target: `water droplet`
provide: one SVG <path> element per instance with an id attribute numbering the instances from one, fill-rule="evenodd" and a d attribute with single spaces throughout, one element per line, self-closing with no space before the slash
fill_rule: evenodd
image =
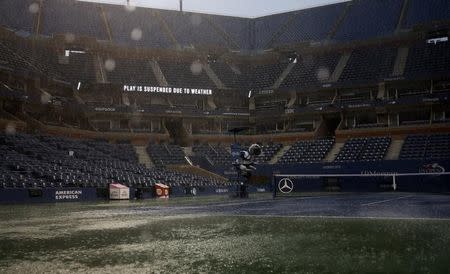
<path id="1" fill-rule="evenodd" d="M 8 135 L 15 135 L 16 133 L 16 125 L 13 123 L 8 123 L 6 126 L 5 130 L 5 134 Z"/>
<path id="2" fill-rule="evenodd" d="M 129 3 L 124 6 L 125 10 L 129 12 L 134 12 L 136 10 L 136 6 L 134 2 L 135 1 L 130 1 Z"/>
<path id="3" fill-rule="evenodd" d="M 106 60 L 104 66 L 106 70 L 110 72 L 114 70 L 116 66 L 116 64 L 114 60 L 110 58 Z"/>
<path id="4" fill-rule="evenodd" d="M 139 28 L 134 28 L 131 33 L 131 36 L 132 40 L 138 41 L 142 39 L 142 30 Z"/>
<path id="5" fill-rule="evenodd" d="M 201 16 L 198 14 L 193 14 L 190 18 L 191 22 L 193 26 L 199 26 L 201 24 L 202 20 Z"/>
<path id="6" fill-rule="evenodd" d="M 199 61 L 195 61 L 191 64 L 190 69 L 192 73 L 192 74 L 197 75 L 198 75 L 202 72 L 203 66 Z"/>
<path id="7" fill-rule="evenodd" d="M 50 94 L 46 93 L 42 93 L 41 97 L 40 99 L 42 104 L 47 104 L 51 101 L 51 97 L 52 97 Z"/>
<path id="8" fill-rule="evenodd" d="M 75 35 L 72 33 L 66 33 L 65 36 L 65 41 L 68 43 L 73 43 L 75 40 Z"/>
<path id="9" fill-rule="evenodd" d="M 38 3 L 35 2 L 33 3 L 29 6 L 29 12 L 33 14 L 34 14 L 38 13 L 39 9 L 40 8 Z"/>

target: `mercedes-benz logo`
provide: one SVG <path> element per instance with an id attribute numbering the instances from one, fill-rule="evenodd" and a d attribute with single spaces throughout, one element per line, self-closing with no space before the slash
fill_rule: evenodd
<path id="1" fill-rule="evenodd" d="M 294 187 L 293 181 L 288 178 L 284 178 L 280 180 L 278 184 L 278 188 L 281 192 L 285 194 L 290 193 L 293 191 Z"/>

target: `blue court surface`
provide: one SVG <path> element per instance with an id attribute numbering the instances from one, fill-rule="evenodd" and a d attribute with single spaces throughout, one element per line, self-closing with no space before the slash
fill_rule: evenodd
<path id="1" fill-rule="evenodd" d="M 176 198 L 167 200 L 125 201 L 98 203 L 70 203 L 30 205 L 0 205 L 0 273 L 226 273 L 450 273 L 448 258 L 450 243 L 450 195 L 440 195 L 409 193 L 338 193 L 317 193 L 300 197 L 285 197 L 273 199 L 268 194 L 254 195 L 248 199 L 233 199 L 223 196 Z"/>
<path id="2" fill-rule="evenodd" d="M 350 194 L 318 194 L 309 196 L 297 197 L 284 197 L 273 199 L 260 199 L 234 200 L 216 203 L 214 202 L 200 205 L 190 206 L 177 206 L 139 207 L 133 210 L 140 212 L 157 212 L 170 215 L 177 214 L 211 214 L 237 216 L 279 216 L 302 217 L 323 217 L 344 218 L 415 219 L 446 219 L 450 220 L 450 195 L 407 193 L 365 193 L 357 194 L 354 193 Z"/>

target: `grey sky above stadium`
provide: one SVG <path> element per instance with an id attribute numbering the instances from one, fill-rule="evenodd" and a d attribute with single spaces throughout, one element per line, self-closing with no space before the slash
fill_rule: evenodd
<path id="1" fill-rule="evenodd" d="M 257 17 L 289 11 L 304 9 L 328 4 L 349 1 L 347 0 L 183 0 L 183 10 L 203 13 L 227 15 L 243 17 Z M 129 0 L 133 5 L 162 9 L 179 10 L 179 0 Z M 127 0 L 80 0 L 82 1 L 99 2 L 104 3 L 121 4 L 125 4 Z"/>

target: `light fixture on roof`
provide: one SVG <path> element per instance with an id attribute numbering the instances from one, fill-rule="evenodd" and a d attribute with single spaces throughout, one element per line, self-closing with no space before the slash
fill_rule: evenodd
<path id="1" fill-rule="evenodd" d="M 298 61 L 299 56 L 296 51 L 291 51 L 289 52 L 285 52 L 284 54 L 284 58 L 286 58 L 285 60 L 287 59 L 289 63 L 294 63 L 295 65 Z"/>
<path id="2" fill-rule="evenodd" d="M 77 90 L 80 90 L 81 86 L 81 82 L 79 81 L 77 85 Z"/>
<path id="3" fill-rule="evenodd" d="M 251 98 L 252 94 L 252 90 L 250 90 L 248 94 L 248 98 Z"/>
<path id="4" fill-rule="evenodd" d="M 216 56 L 213 54 L 208 54 L 207 57 L 207 62 L 210 63 L 216 63 L 217 61 L 217 56 Z"/>
<path id="5" fill-rule="evenodd" d="M 67 57 L 71 56 L 69 55 L 73 53 L 76 54 L 84 54 L 87 52 L 83 50 L 76 50 L 70 49 L 66 49 L 65 52 L 65 56 Z"/>
<path id="6" fill-rule="evenodd" d="M 434 44 L 436 45 L 438 43 L 444 43 L 449 41 L 448 36 L 441 36 L 443 37 L 438 37 L 430 39 L 427 39 L 427 43 L 430 44 Z"/>

